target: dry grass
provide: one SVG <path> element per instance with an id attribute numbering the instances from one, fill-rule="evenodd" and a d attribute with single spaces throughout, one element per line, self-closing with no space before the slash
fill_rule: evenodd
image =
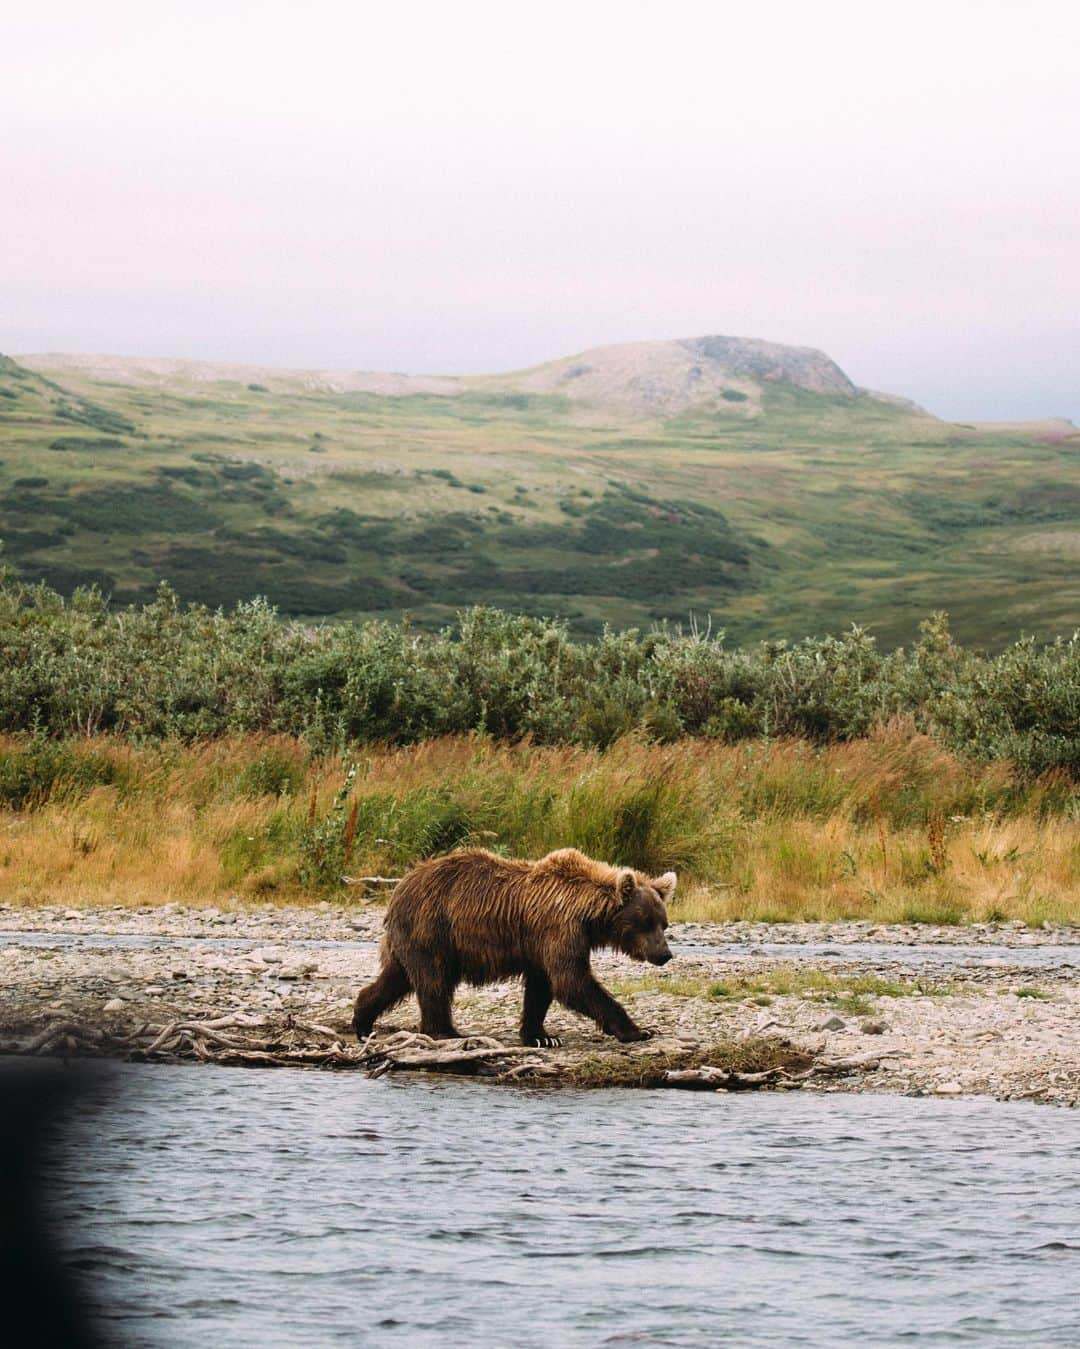
<path id="1" fill-rule="evenodd" d="M 869 920 L 876 922 L 946 924 L 1019 920 L 1031 925 L 1080 922 L 1080 837 L 1074 821 L 1027 816 L 1011 818 L 993 815 L 955 818 L 934 862 L 925 829 L 910 827 L 886 831 L 884 856 L 878 827 L 859 826 L 840 814 L 820 822 L 804 819 L 747 821 L 733 865 L 733 879 L 722 886 L 693 886 L 678 906 L 678 917 L 699 921 L 818 921 Z"/>
<path id="2" fill-rule="evenodd" d="M 1077 791 L 1057 779 L 1021 784 L 1003 763 L 974 767 L 899 724 L 869 739 L 822 749 L 795 742 L 730 746 L 707 740 L 663 746 L 629 738 L 606 750 L 499 745 L 481 738 L 456 737 L 358 755 L 352 788 L 335 804 L 348 766 L 338 759 L 316 758 L 291 738 L 250 736 L 189 747 L 172 744 L 141 748 L 103 738 L 71 744 L 61 765 L 42 768 L 29 741 L 0 740 L 0 782 L 30 782 L 13 808 L 0 810 L 0 891 L 8 902 L 145 905 L 175 900 L 221 904 L 340 895 L 339 874 L 399 874 L 420 856 L 472 842 L 527 857 L 570 844 L 612 861 L 681 873 L 673 917 L 690 920 L 807 920 L 1080 922 L 1080 835 Z"/>

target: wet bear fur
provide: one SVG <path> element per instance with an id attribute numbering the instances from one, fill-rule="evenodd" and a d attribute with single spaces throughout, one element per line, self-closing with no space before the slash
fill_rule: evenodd
<path id="1" fill-rule="evenodd" d="M 665 905 L 675 890 L 676 876 L 671 871 L 657 878 L 595 861 L 572 849 L 553 852 L 538 861 L 508 860 L 481 849 L 469 849 L 420 863 L 397 886 L 387 911 L 379 977 L 357 995 L 353 1024 L 360 1039 L 370 1033 L 379 1015 L 415 990 L 421 1010 L 421 1032 L 434 1038 L 457 1038 L 450 1009 L 459 982 L 481 985 L 518 976 L 525 980 L 521 1036 L 523 1044 L 548 1045 L 558 1043 L 544 1033 L 545 1018 L 553 997 L 624 1043 L 649 1038 L 591 973 L 590 953 L 605 947 L 660 966 L 672 958 L 664 932 L 669 924 Z"/>

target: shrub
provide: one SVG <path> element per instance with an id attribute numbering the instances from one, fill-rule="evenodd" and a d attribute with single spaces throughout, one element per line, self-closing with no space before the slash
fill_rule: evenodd
<path id="1" fill-rule="evenodd" d="M 113 757 L 103 751 L 82 746 L 77 743 L 54 742 L 35 736 L 28 744 L 0 746 L 0 806 L 18 810 L 38 808 L 51 800 L 84 796 L 95 787 L 113 783 L 119 774 Z"/>
<path id="2" fill-rule="evenodd" d="M 922 801 L 948 776 L 937 746 L 977 760 L 1014 762 L 1027 783 L 1039 782 L 1041 809 L 1056 812 L 1074 807 L 1080 770 L 1080 635 L 1041 646 L 1026 638 L 991 658 L 954 644 L 941 614 L 927 621 L 915 646 L 884 655 L 861 629 L 792 644 L 772 641 L 750 649 L 728 649 L 721 634 L 658 628 L 650 632 L 603 630 L 594 642 L 572 641 L 564 622 L 480 607 L 462 612 L 456 625 L 431 633 L 413 632 L 408 623 L 370 622 L 313 628 L 282 622 L 264 600 L 241 602 L 229 611 L 187 605 L 166 585 L 144 605 L 112 608 L 94 588 L 77 590 L 71 599 L 0 572 L 0 732 L 40 728 L 52 737 L 112 730 L 128 736 L 196 738 L 247 731 L 305 736 L 316 751 L 362 743 L 408 743 L 454 733 L 481 732 L 500 740 L 604 746 L 631 732 L 664 743 L 691 734 L 732 742 L 791 738 L 817 745 L 871 739 L 879 780 L 898 772 L 917 788 L 890 798 L 895 816 L 924 822 Z M 338 606 L 343 593 L 365 607 L 390 606 L 397 594 L 358 574 L 335 586 L 295 586 L 308 613 Z M 1012 788 L 986 779 L 962 810 L 993 809 Z M 181 496 L 168 489 L 138 498 L 146 509 L 175 515 Z M 287 533 L 266 531 L 265 542 L 273 548 L 303 548 Z M 191 567 L 211 568 L 212 557 L 187 548 Z M 811 772 L 800 790 L 835 791 Z M 85 492 L 79 509 L 106 508 Z"/>
<path id="3" fill-rule="evenodd" d="M 49 449 L 55 451 L 92 451 L 118 449 L 122 449 L 126 447 L 127 442 L 113 437 L 101 437 L 97 438 L 73 436 L 56 438 L 49 445 Z"/>

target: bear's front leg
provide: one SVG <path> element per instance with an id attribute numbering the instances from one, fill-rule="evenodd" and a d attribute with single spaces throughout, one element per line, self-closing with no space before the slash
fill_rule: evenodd
<path id="1" fill-rule="evenodd" d="M 547 1035 L 544 1030 L 544 1022 L 553 996 L 551 983 L 544 971 L 537 968 L 529 968 L 525 975 L 524 1002 L 520 1035 L 522 1044 L 531 1047 L 553 1048 L 560 1047 L 562 1041 L 557 1037 Z"/>
<path id="2" fill-rule="evenodd" d="M 625 1010 L 595 978 L 588 963 L 576 963 L 573 968 L 558 978 L 554 985 L 554 995 L 568 1008 L 592 1019 L 602 1031 L 625 1043 L 651 1039 L 651 1033 L 637 1026 Z"/>

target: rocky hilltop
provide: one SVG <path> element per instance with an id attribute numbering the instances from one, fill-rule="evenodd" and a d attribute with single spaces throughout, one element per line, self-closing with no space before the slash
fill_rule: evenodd
<path id="1" fill-rule="evenodd" d="M 706 361 L 711 362 L 733 375 L 771 382 L 786 382 L 808 391 L 837 396 L 854 397 L 858 391 L 839 366 L 820 350 L 808 347 L 795 347 L 758 340 L 716 335 L 687 340 L 679 344 Z"/>
<path id="2" fill-rule="evenodd" d="M 592 349 L 568 358 L 496 380 L 501 386 L 529 391 L 562 393 L 574 400 L 638 414 L 672 416 L 694 407 L 716 407 L 734 415 L 751 416 L 759 412 L 763 387 L 782 383 L 815 394 L 852 400 L 862 393 L 838 366 L 822 351 L 730 336 L 714 335 L 688 339 L 621 344 Z"/>

